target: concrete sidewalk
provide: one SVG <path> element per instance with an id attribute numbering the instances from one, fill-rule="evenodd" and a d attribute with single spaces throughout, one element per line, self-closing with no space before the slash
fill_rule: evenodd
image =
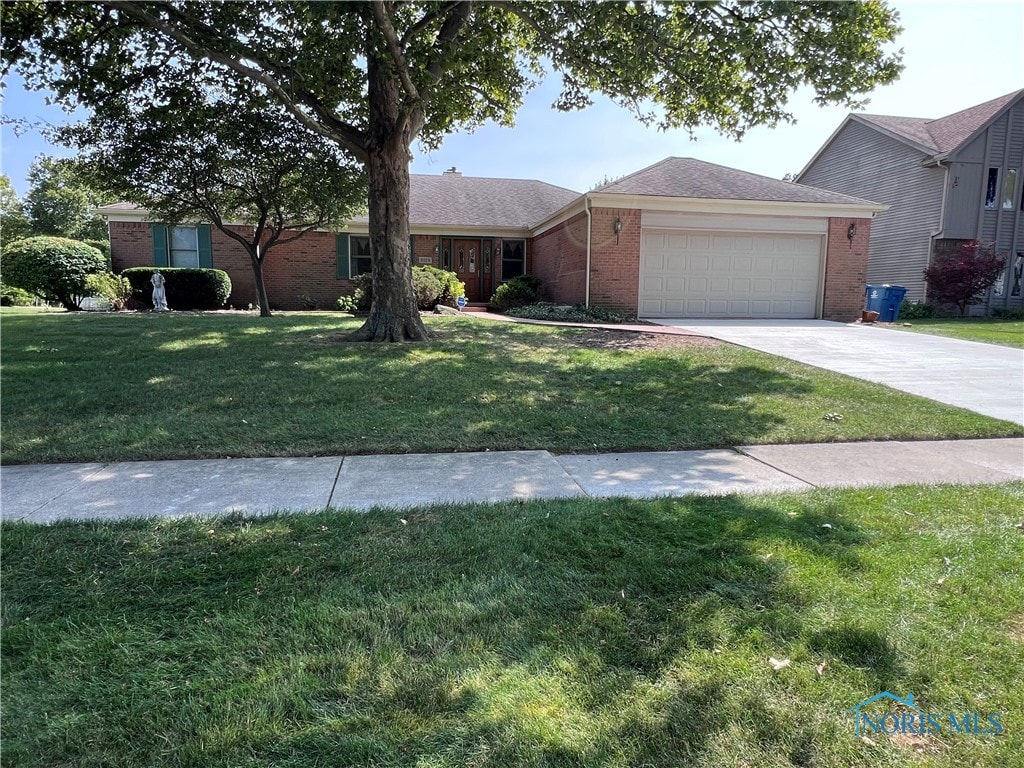
<path id="1" fill-rule="evenodd" d="M 10 466 L 0 468 L 0 518 L 40 523 L 71 519 L 165 518 L 319 510 L 330 507 L 366 510 L 376 506 L 400 508 L 451 502 L 481 502 L 582 497 L 648 497 L 796 491 L 817 487 L 883 486 L 912 483 L 995 483 L 1024 479 L 1024 438 L 919 442 L 894 442 L 752 446 L 721 450 L 554 456 L 546 451 L 536 451 L 300 458 L 272 458 Z"/>

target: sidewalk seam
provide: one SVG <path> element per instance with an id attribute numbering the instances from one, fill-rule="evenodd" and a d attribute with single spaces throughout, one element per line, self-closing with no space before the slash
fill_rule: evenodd
<path id="1" fill-rule="evenodd" d="M 83 477 L 73 486 L 60 493 L 44 502 L 21 517 L 15 518 L 15 522 L 23 522 L 47 506 L 75 490 L 91 477 L 109 467 L 112 462 L 108 462 L 103 464 L 93 472 L 88 474 Z"/>
<path id="2" fill-rule="evenodd" d="M 800 476 L 784 470 L 760 458 L 746 452 L 739 446 L 734 446 L 732 450 L 740 455 L 763 465 L 779 473 L 790 477 L 812 488 L 817 488 L 821 487 Z"/>
<path id="3" fill-rule="evenodd" d="M 333 500 L 333 496 L 335 492 L 340 474 L 345 461 L 346 456 L 342 456 L 337 469 L 330 491 L 327 502 L 325 507 L 325 511 L 331 508 L 331 504 Z"/>
<path id="4" fill-rule="evenodd" d="M 590 494 L 568 470 L 561 462 L 559 456 L 549 452 L 547 452 L 563 472 L 581 492 L 585 498 L 597 498 Z"/>

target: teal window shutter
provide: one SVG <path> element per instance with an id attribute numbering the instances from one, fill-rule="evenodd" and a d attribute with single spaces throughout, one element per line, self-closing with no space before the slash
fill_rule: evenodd
<path id="1" fill-rule="evenodd" d="M 336 234 L 336 277 L 339 279 L 350 279 L 349 251 L 349 237 L 347 233 Z"/>
<path id="2" fill-rule="evenodd" d="M 153 223 L 151 227 L 153 250 L 153 265 L 156 267 L 169 267 L 167 228 L 165 225 Z"/>
<path id="3" fill-rule="evenodd" d="M 198 259 L 200 268 L 212 268 L 212 237 L 211 228 L 209 224 L 197 225 Z"/>

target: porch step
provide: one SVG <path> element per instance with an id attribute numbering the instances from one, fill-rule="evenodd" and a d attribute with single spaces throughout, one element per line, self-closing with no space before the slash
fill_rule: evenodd
<path id="1" fill-rule="evenodd" d="M 462 308 L 462 312 L 478 313 L 485 312 L 489 311 L 487 303 L 470 303 Z"/>

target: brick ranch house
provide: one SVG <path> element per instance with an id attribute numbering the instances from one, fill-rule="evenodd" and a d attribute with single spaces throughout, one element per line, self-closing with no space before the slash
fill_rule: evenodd
<path id="1" fill-rule="evenodd" d="M 689 158 L 672 157 L 585 194 L 533 180 L 466 177 L 452 169 L 440 175 L 411 175 L 410 218 L 414 264 L 429 264 L 454 271 L 465 282 L 470 302 L 486 302 L 500 282 L 527 272 L 539 276 L 548 299 L 563 303 L 588 303 L 651 317 L 820 318 L 848 321 L 858 317 L 862 306 L 872 217 L 887 207 L 848 195 L 777 180 Z M 256 300 L 248 257 L 236 243 L 208 225 L 172 227 L 148 220 L 146 211 L 121 202 L 98 209 L 108 220 L 114 270 L 135 266 L 211 266 L 227 271 L 234 285 L 230 303 L 241 308 Z M 340 233 L 316 231 L 272 251 L 265 265 L 265 279 L 274 309 L 331 308 L 338 297 L 353 290 L 352 277 L 371 269 L 366 217 L 351 221 Z"/>

